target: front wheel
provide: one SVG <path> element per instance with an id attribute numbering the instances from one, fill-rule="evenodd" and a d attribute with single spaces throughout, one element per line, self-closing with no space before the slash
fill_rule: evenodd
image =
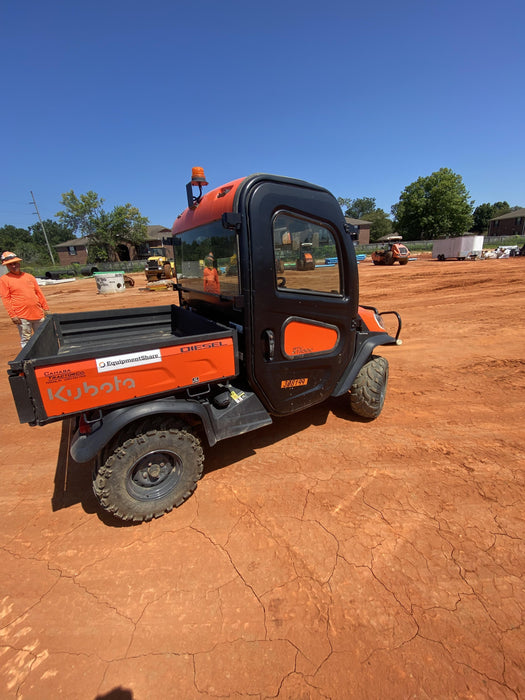
<path id="1" fill-rule="evenodd" d="M 185 427 L 180 428 L 150 429 L 117 445 L 104 463 L 95 472 L 93 482 L 94 492 L 103 508 L 122 520 L 141 522 L 156 518 L 182 504 L 194 491 L 203 471 L 203 451 L 199 440 Z"/>
<path id="2" fill-rule="evenodd" d="M 389 369 L 388 362 L 385 358 L 377 356 L 372 356 L 368 362 L 361 368 L 350 390 L 350 398 L 351 408 L 353 412 L 362 417 L 372 419 L 378 417 L 382 410 L 385 400 Z"/>

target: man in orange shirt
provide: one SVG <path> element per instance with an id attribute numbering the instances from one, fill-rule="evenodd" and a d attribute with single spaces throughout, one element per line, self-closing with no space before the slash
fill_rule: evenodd
<path id="1" fill-rule="evenodd" d="M 23 272 L 20 267 L 21 259 L 11 252 L 7 251 L 1 254 L 1 263 L 7 267 L 8 272 L 0 277 L 0 294 L 3 303 L 12 321 L 18 327 L 22 348 L 26 345 L 33 333 L 43 320 L 49 310 L 48 304 L 33 275 Z"/>
<path id="2" fill-rule="evenodd" d="M 217 269 L 214 265 L 214 257 L 211 251 L 205 259 L 205 267 L 203 272 L 204 286 L 204 291 L 213 293 L 220 294 L 220 286 L 219 277 Z"/>

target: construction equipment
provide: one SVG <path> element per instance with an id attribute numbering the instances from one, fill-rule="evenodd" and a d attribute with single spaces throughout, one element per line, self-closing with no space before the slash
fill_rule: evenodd
<path id="1" fill-rule="evenodd" d="M 175 275 L 175 266 L 174 261 L 170 260 L 165 248 L 151 248 L 145 269 L 145 273 L 147 282 L 157 281 L 163 279 L 172 279 Z"/>
<path id="2" fill-rule="evenodd" d="M 9 379 L 20 421 L 39 426 L 70 418 L 75 428 L 69 452 L 77 463 L 93 466 L 93 490 L 102 507 L 122 520 L 147 521 L 177 507 L 192 494 L 203 471 L 203 440 L 211 447 L 219 441 L 269 425 L 275 417 L 286 417 L 334 397 L 347 397 L 349 410 L 366 419 L 376 418 L 383 409 L 388 377 L 388 361 L 374 353 L 380 345 L 400 345 L 401 319 L 395 310 L 379 313 L 375 307 L 358 305 L 358 270 L 353 241 L 336 198 L 325 189 L 304 181 L 260 173 L 234 180 L 203 195 L 204 171 L 195 167 L 187 187 L 188 206 L 172 225 L 181 261 L 177 284 L 178 304 L 150 307 L 49 315 L 9 367 Z M 290 231 L 294 254 L 305 241 L 312 258 L 330 257 L 334 263 L 318 266 L 313 274 L 275 265 L 282 252 L 284 229 Z M 206 290 L 202 260 L 213 255 L 220 272 L 220 291 Z"/>
<path id="3" fill-rule="evenodd" d="M 301 245 L 300 256 L 296 262 L 296 270 L 311 270 L 315 269 L 315 260 L 312 253 L 313 247 L 313 243 L 309 242 L 303 242 Z"/>
<path id="4" fill-rule="evenodd" d="M 384 247 L 373 252 L 371 257 L 374 265 L 393 265 L 396 261 L 401 265 L 405 265 L 409 262 L 410 252 L 406 246 L 400 243 L 402 236 L 396 235 L 389 235 L 378 239 L 378 242 L 383 242 L 385 243 Z"/>

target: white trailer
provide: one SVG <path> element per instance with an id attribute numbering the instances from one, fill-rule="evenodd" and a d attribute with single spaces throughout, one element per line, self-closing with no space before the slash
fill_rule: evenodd
<path id="1" fill-rule="evenodd" d="M 483 251 L 484 235 L 470 235 L 451 238 L 441 239 L 434 241 L 432 251 L 432 257 L 439 260 L 444 260 L 453 258 L 459 260 L 471 259 L 480 257 Z"/>

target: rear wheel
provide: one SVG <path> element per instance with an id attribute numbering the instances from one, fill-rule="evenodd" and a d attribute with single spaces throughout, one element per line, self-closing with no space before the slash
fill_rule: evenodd
<path id="1" fill-rule="evenodd" d="M 112 448 L 104 463 L 97 468 L 93 481 L 94 492 L 103 508 L 122 520 L 139 522 L 158 517 L 182 504 L 194 491 L 203 471 L 203 452 L 200 442 L 186 426 L 182 425 L 175 428 L 149 429 L 145 426 L 142 433 L 126 439 L 126 435 Z"/>
<path id="2" fill-rule="evenodd" d="M 388 362 L 384 357 L 372 356 L 370 360 L 361 368 L 351 388 L 350 395 L 350 399 L 352 411 L 361 417 L 373 419 L 379 416 L 382 410 L 384 404 L 388 379 Z"/>

